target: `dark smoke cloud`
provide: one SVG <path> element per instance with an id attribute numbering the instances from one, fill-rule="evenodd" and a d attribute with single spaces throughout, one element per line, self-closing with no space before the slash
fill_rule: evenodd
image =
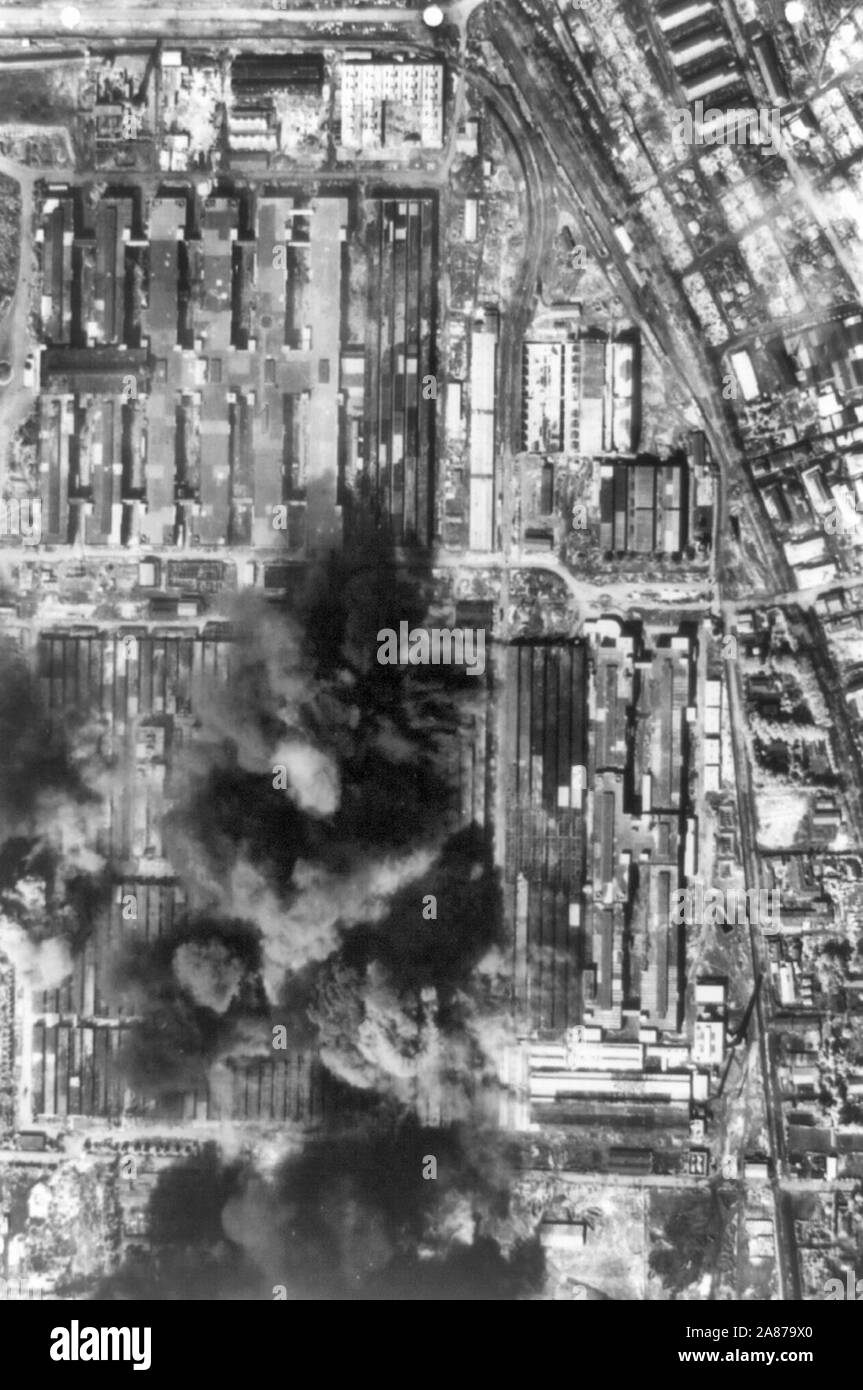
<path id="1" fill-rule="evenodd" d="M 508 1026 L 511 980 L 501 952 L 499 886 L 487 861 L 487 848 L 475 827 L 449 837 L 428 873 L 417 883 L 394 894 L 387 915 L 379 924 L 359 926 L 321 969 L 306 1010 L 316 1027 L 322 1058 L 334 1074 L 355 1087 L 378 1090 L 412 1109 L 424 1095 L 443 1086 L 449 1105 L 466 1118 L 479 1095 L 498 1086 L 496 1064 L 505 1043 L 513 1041 Z M 423 918 L 421 904 L 429 896 L 435 899 L 437 918 Z"/>
<path id="2" fill-rule="evenodd" d="M 378 629 L 423 621 L 433 592 L 427 575 L 396 572 L 382 555 L 361 571 L 346 557 L 314 577 L 300 601 L 281 610 L 252 597 L 237 602 L 231 679 L 206 693 L 195 736 L 172 766 L 164 837 L 187 892 L 189 919 L 166 939 L 132 945 L 116 969 L 127 1015 L 138 1018 L 120 1062 L 134 1091 L 157 1097 L 210 1083 L 227 1057 L 272 1056 L 272 1025 L 285 1022 L 291 1044 L 316 1051 L 334 1078 L 359 1098 L 301 1153 L 278 1167 L 222 1164 L 210 1154 L 202 1177 L 185 1166 L 163 1175 L 153 1200 L 153 1256 L 106 1284 L 106 1297 L 268 1297 L 282 1284 L 291 1298 L 525 1297 L 539 1285 L 542 1267 L 532 1229 L 512 1220 L 506 1206 L 512 1156 L 481 1124 L 496 1100 L 496 1059 L 506 1041 L 510 983 L 500 940 L 500 889 L 484 831 L 458 827 L 453 769 L 463 717 L 482 691 L 478 681 L 444 670 L 406 672 L 376 663 Z M 78 806 L 93 791 L 79 764 L 67 758 L 42 779 Z M 457 1129 L 420 1129 L 423 1102 L 438 1094 L 464 1123 Z M 437 1157 L 438 1179 L 422 1180 L 423 1155 Z M 76 754 L 94 745 L 84 725 L 77 730 Z M 437 916 L 423 917 L 423 899 L 436 898 Z M 360 1113 L 366 1116 L 360 1131 L 342 1132 Z"/>
<path id="3" fill-rule="evenodd" d="M 303 614 L 276 613 L 260 600 L 244 600 L 236 615 L 239 637 L 229 682 L 211 695 L 201 713 L 199 734 L 174 782 L 189 788 L 168 819 L 173 856 L 197 910 L 244 918 L 258 926 L 264 945 L 264 978 L 271 1000 L 280 1000 L 290 976 L 338 951 L 346 931 L 386 918 L 393 895 L 429 872 L 442 846 L 442 823 L 450 794 L 430 732 L 431 716 L 417 729 L 400 709 L 399 690 L 360 668 L 360 657 L 368 666 L 368 646 L 342 631 L 334 646 L 321 649 L 321 594 Z M 327 644 L 345 627 L 342 617 L 327 629 Z M 283 790 L 273 773 L 283 767 L 288 786 Z M 331 573 L 329 594 L 341 576 Z"/>
<path id="4" fill-rule="evenodd" d="M 158 1098 L 191 1087 L 205 1088 L 213 1064 L 245 1039 L 252 1026 L 263 1037 L 267 1012 L 260 977 L 260 947 L 257 935 L 246 923 L 202 916 L 194 919 L 169 936 L 150 943 L 133 939 L 115 965 L 113 985 L 123 998 L 127 1012 L 139 1019 L 136 1027 L 128 1033 L 117 1062 L 128 1084 L 140 1094 Z"/>
<path id="5" fill-rule="evenodd" d="M 461 978 L 493 940 L 487 849 L 479 836 L 452 838 L 452 755 L 461 703 L 476 696 L 476 684 L 440 671 L 411 678 L 399 669 L 382 668 L 375 659 L 379 626 L 421 618 L 428 600 L 420 581 L 395 579 L 392 569 L 352 572 L 347 561 L 338 561 L 315 581 L 294 612 L 276 612 L 260 600 L 244 600 L 236 616 L 240 635 L 230 680 L 210 697 L 201 714 L 201 733 L 175 783 L 189 788 L 170 816 L 172 851 L 196 910 L 248 920 L 261 932 L 264 982 L 271 1002 L 283 1002 L 293 977 L 339 953 L 354 934 L 378 928 L 376 956 L 397 988 L 415 989 Z M 419 910 L 424 895 L 440 891 L 448 906 L 435 935 L 424 930 Z M 273 786 L 273 768 L 286 764 L 290 793 Z M 301 763 L 323 790 L 296 783 Z"/>
<path id="6" fill-rule="evenodd" d="M 499 1137 L 453 1129 L 426 1130 L 405 1122 L 395 1129 L 370 1129 L 347 1136 L 320 1138 L 268 1177 L 247 1167 L 220 1168 L 211 1157 L 205 1160 L 202 1182 L 196 1184 L 198 1209 L 191 1219 L 185 1195 L 195 1181 L 176 1169 L 162 1177 L 152 1208 L 162 1250 L 158 1261 L 143 1268 L 128 1265 L 104 1285 L 98 1297 L 272 1299 L 283 1290 L 288 1300 L 520 1299 L 536 1296 L 543 1284 L 543 1261 L 533 1222 L 509 1208 L 515 1156 Z M 434 1155 L 438 1177 L 423 1180 L 423 1166 Z"/>
<path id="7" fill-rule="evenodd" d="M 88 722 L 88 712 L 68 716 L 65 727 L 52 735 L 39 683 L 28 661 L 10 644 L 0 645 L 0 951 L 36 986 L 49 988 L 59 983 L 71 967 L 71 948 L 79 946 L 90 930 L 95 915 L 108 900 L 111 885 L 108 868 L 96 845 L 103 806 L 115 773 L 101 756 L 98 726 Z"/>
<path id="8" fill-rule="evenodd" d="M 236 615 L 240 635 L 229 680 L 210 696 L 202 712 L 199 736 L 176 782 L 189 788 L 171 814 L 170 841 L 194 908 L 217 926 L 220 914 L 252 924 L 261 936 L 261 976 L 275 1021 L 286 1023 L 292 1043 L 317 1046 L 326 1065 L 339 1080 L 412 1109 L 445 1070 L 450 1097 L 462 1089 L 454 1113 L 467 1114 L 474 1091 L 494 1084 L 495 1060 L 508 1037 L 501 1021 L 508 1012 L 509 986 L 499 949 L 500 893 L 486 838 L 477 827 L 454 831 L 453 752 L 458 746 L 460 720 L 480 689 L 476 682 L 446 670 L 413 672 L 383 667 L 375 660 L 379 627 L 422 620 L 431 592 L 421 580 L 400 577 L 389 567 L 356 570 L 340 559 L 317 577 L 295 611 L 277 612 L 260 600 L 244 600 Z M 288 794 L 273 785 L 273 768 L 289 745 L 312 751 L 328 767 L 324 797 Z M 177 997 L 186 1026 L 190 1005 L 200 1006 L 201 994 L 187 991 Z M 439 905 L 434 920 L 422 917 L 423 901 L 431 895 Z M 304 1021 L 283 1017 L 300 1007 Z M 338 805 L 326 800 L 338 787 Z"/>

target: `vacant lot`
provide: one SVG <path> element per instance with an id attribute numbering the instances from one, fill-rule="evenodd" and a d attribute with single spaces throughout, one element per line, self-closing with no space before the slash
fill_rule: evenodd
<path id="1" fill-rule="evenodd" d="M 70 65 L 46 70 L 30 67 L 15 70 L 6 65 L 0 85 L 0 124 L 62 124 L 74 115 L 78 101 L 78 86 L 81 69 Z"/>

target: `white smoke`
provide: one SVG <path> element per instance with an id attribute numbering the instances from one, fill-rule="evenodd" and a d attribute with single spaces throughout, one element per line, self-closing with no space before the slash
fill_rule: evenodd
<path id="1" fill-rule="evenodd" d="M 284 766 L 288 784 L 285 790 L 302 810 L 318 816 L 325 817 L 333 815 L 339 806 L 341 793 L 339 772 L 334 760 L 329 754 L 307 742 L 293 741 L 282 741 L 273 755 L 273 766 Z"/>
<path id="2" fill-rule="evenodd" d="M 197 1003 L 218 1013 L 224 1013 L 240 991 L 246 972 L 242 962 L 217 939 L 185 942 L 174 952 L 172 963 L 173 975 Z"/>
<path id="3" fill-rule="evenodd" d="M 95 847 L 105 824 L 105 805 L 102 799 L 81 801 L 75 800 L 62 791 L 51 790 L 40 794 L 34 819 L 37 836 L 40 844 L 58 855 L 60 869 L 65 878 L 74 873 L 97 875 L 105 868 L 105 858 Z"/>
<path id="4" fill-rule="evenodd" d="M 17 975 L 33 989 L 48 990 L 56 988 L 68 977 L 72 969 L 72 954 L 65 938 L 53 937 L 38 941 L 31 940 L 21 926 L 4 915 L 0 913 L 0 953 L 10 961 Z"/>
<path id="5" fill-rule="evenodd" d="M 292 883 L 296 896 L 288 906 L 279 898 L 261 872 L 245 861 L 236 865 L 229 880 L 229 913 L 254 922 L 262 933 L 263 969 L 264 984 L 270 999 L 277 1000 L 286 976 L 330 955 L 340 946 L 341 930 L 382 920 L 389 912 L 392 895 L 428 872 L 435 859 L 434 849 L 419 849 L 408 854 L 367 862 L 339 874 L 300 859 L 294 867 Z"/>
<path id="6" fill-rule="evenodd" d="M 302 808 L 329 815 L 338 807 L 339 781 L 334 761 L 314 740 L 313 727 L 322 723 L 330 733 L 339 708 L 316 679 L 303 647 L 303 630 L 296 621 L 282 614 L 275 616 L 262 600 L 245 594 L 237 599 L 234 615 L 239 636 L 232 650 L 229 682 L 208 688 L 197 709 L 202 731 L 192 755 L 197 762 L 208 760 L 203 745 L 229 742 L 235 749 L 238 765 L 247 772 L 272 774 L 274 764 L 286 764 L 296 801 Z M 272 727 L 275 720 L 282 725 L 277 752 L 273 751 Z M 319 805 L 332 808 L 319 811 Z"/>

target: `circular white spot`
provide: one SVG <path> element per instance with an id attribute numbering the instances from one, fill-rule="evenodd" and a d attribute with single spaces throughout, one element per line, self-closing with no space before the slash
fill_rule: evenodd
<path id="1" fill-rule="evenodd" d="M 789 0 L 785 7 L 785 17 L 788 23 L 794 25 L 802 23 L 807 17 L 806 6 L 799 0 Z"/>
<path id="2" fill-rule="evenodd" d="M 65 28 L 70 29 L 77 27 L 81 19 L 81 12 L 75 5 L 67 5 L 62 8 L 60 16 L 61 22 Z"/>
<path id="3" fill-rule="evenodd" d="M 430 4 L 423 10 L 423 21 L 429 27 L 438 27 L 443 23 L 444 17 L 443 11 L 438 4 Z"/>

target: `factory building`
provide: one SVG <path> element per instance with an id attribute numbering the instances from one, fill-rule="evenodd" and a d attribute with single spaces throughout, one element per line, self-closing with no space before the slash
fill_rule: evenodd
<path id="1" fill-rule="evenodd" d="M 648 554 L 658 551 L 667 554 L 679 553 L 686 547 L 689 531 L 689 476 L 685 458 L 681 455 L 664 463 L 642 454 L 635 461 L 621 460 L 601 464 L 600 473 L 600 539 L 602 547 L 608 551 Z"/>
<path id="2" fill-rule="evenodd" d="M 317 94 L 321 93 L 325 76 L 325 60 L 323 55 L 314 53 L 294 54 L 253 53 L 238 55 L 231 64 L 231 84 L 235 99 L 242 102 L 293 90 L 311 90 Z"/>
<path id="3" fill-rule="evenodd" d="M 48 197 L 42 206 L 42 222 L 36 233 L 36 242 L 41 248 L 41 272 L 42 284 L 41 315 L 43 335 L 47 342 L 57 344 L 70 344 L 73 340 L 72 298 L 73 294 L 73 247 L 75 223 L 75 207 L 72 191 L 64 187 L 56 190 L 56 194 Z"/>
<path id="4" fill-rule="evenodd" d="M 99 200 L 95 215 L 95 228 L 93 241 L 92 274 L 82 292 L 87 345 L 129 343 L 131 335 L 126 320 L 127 272 L 131 273 L 128 255 L 133 233 L 133 201 L 131 197 L 104 197 Z"/>
<path id="5" fill-rule="evenodd" d="M 482 327 L 474 326 L 471 333 L 470 413 L 469 421 L 470 505 L 469 546 L 472 550 L 491 551 L 495 545 L 495 409 L 497 354 L 497 334 Z"/>
<path id="6" fill-rule="evenodd" d="M 342 541 L 339 500 L 341 283 L 348 218 L 347 199 L 260 198 L 253 233 L 241 230 L 246 223 L 240 198 L 213 196 L 195 210 L 189 194 L 153 198 L 146 207 L 146 242 L 132 241 L 134 212 L 131 198 L 107 195 L 94 209 L 94 232 L 83 234 L 76 295 L 67 293 L 71 264 L 64 227 L 73 223 L 71 198 L 48 199 L 45 227 L 48 233 L 48 279 L 56 291 L 42 303 L 52 340 L 41 361 L 40 472 L 46 540 L 115 544 L 280 545 L 295 559 L 330 551 Z M 139 250 L 149 243 L 149 284 L 140 322 L 131 286 Z M 85 306 L 74 322 L 63 305 L 82 299 Z"/>
<path id="7" fill-rule="evenodd" d="M 364 469 L 368 494 L 388 521 L 395 544 L 428 545 L 432 533 L 436 392 L 435 361 L 436 303 L 435 287 L 437 207 L 434 197 L 405 199 L 379 198 L 368 202 L 376 250 L 370 265 L 370 303 L 376 307 L 366 322 Z M 333 384 L 337 388 L 337 373 L 333 371 Z"/>
<path id="8" fill-rule="evenodd" d="M 188 273 L 188 250 L 184 241 L 188 210 L 185 197 L 155 198 L 149 206 L 150 288 L 145 323 L 150 355 L 155 364 L 152 387 L 147 406 L 146 441 L 146 533 L 153 544 L 172 544 L 176 533 L 175 479 L 178 446 L 176 437 L 178 396 L 188 381 L 184 358 L 179 291 L 181 263 L 185 279 Z"/>
<path id="9" fill-rule="evenodd" d="M 444 69 L 441 63 L 417 63 L 343 62 L 340 67 L 341 147 L 346 151 L 361 154 L 393 153 L 401 148 L 441 149 L 443 145 Z"/>
<path id="10" fill-rule="evenodd" d="M 642 1030 L 632 1039 L 613 1038 L 600 1026 L 572 1026 L 556 1042 L 534 1041 L 524 1043 L 505 1063 L 512 1097 L 507 1118 L 511 1128 L 522 1129 L 540 1125 L 569 1126 L 597 1125 L 610 1130 L 657 1127 L 680 1129 L 688 1126 L 693 1089 L 688 1046 L 657 1041 L 654 1030 Z M 650 1172 L 652 1166 L 649 1149 L 611 1144 L 605 1160 L 612 1171 Z"/>
<path id="11" fill-rule="evenodd" d="M 587 681 L 587 652 L 583 643 L 539 643 L 519 643 L 506 650 L 507 740 L 513 751 L 513 775 L 509 787 L 506 817 L 506 912 L 512 924 L 516 999 L 520 1014 L 529 1028 L 556 1033 L 578 1021 L 580 1006 L 580 972 L 582 961 L 582 896 L 585 844 L 584 805 L 587 749 L 586 689 Z"/>
<path id="12" fill-rule="evenodd" d="M 522 449 L 535 453 L 572 453 L 587 456 L 618 452 L 627 454 L 634 448 L 639 428 L 640 402 L 640 355 L 638 341 L 628 337 L 610 341 L 584 338 L 573 341 L 527 341 L 522 348 Z"/>

